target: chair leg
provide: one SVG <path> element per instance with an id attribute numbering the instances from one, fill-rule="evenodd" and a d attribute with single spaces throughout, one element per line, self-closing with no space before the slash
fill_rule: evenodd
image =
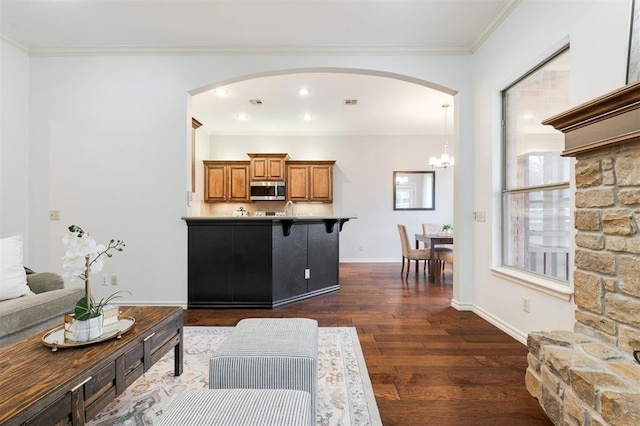
<path id="1" fill-rule="evenodd" d="M 405 275 L 405 281 L 408 277 L 409 272 L 411 268 L 411 266 L 410 268 L 411 263 L 410 259 L 407 259 L 407 267 Z"/>
<path id="2" fill-rule="evenodd" d="M 403 255 L 402 259 L 402 263 L 401 276 L 403 275 L 405 262 L 405 258 Z"/>

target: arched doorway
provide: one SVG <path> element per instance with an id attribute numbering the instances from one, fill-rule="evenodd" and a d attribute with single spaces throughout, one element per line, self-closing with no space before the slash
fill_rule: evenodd
<path id="1" fill-rule="evenodd" d="M 351 227 L 351 232 L 341 237 L 341 257 L 348 261 L 397 261 L 399 252 L 396 223 L 406 223 L 410 232 L 419 232 L 422 223 L 453 223 L 453 169 L 438 170 L 436 181 L 436 210 L 429 212 L 394 212 L 392 208 L 392 173 L 396 170 L 429 170 L 428 157 L 442 153 L 446 129 L 453 133 L 456 108 L 450 108 L 446 126 L 442 104 L 454 105 L 456 91 L 431 82 L 404 75 L 365 69 L 318 67 L 281 70 L 251 74 L 209 84 L 191 91 L 191 115 L 203 124 L 199 132 L 209 148 L 196 152 L 194 164 L 198 168 L 203 159 L 243 160 L 248 152 L 286 152 L 295 160 L 336 160 L 333 210 L 359 216 Z M 212 212 L 208 207 L 203 215 L 230 214 L 237 205 L 226 204 Z M 305 99 L 297 91 L 304 86 L 311 91 Z M 313 109 L 314 100 L 324 104 L 322 112 Z M 215 95 L 215 89 L 227 89 L 226 97 Z M 202 178 L 202 173 L 196 173 L 196 189 Z M 196 190 L 194 210 L 201 201 Z M 306 122 L 301 118 L 306 111 L 312 119 Z M 359 109 L 366 109 L 368 113 L 353 113 Z M 288 117 L 277 116 L 277 113 L 287 113 Z M 248 120 L 239 120 L 241 112 Z"/>

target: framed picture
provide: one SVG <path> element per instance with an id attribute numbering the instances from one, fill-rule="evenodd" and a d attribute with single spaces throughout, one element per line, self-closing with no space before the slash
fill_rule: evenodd
<path id="1" fill-rule="evenodd" d="M 633 0 L 632 2 L 630 35 L 627 74 L 627 84 L 629 84 L 640 80 L 640 4 L 639 0 Z"/>

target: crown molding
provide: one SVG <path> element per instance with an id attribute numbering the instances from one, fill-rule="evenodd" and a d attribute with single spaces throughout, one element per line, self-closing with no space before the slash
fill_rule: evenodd
<path id="1" fill-rule="evenodd" d="M 26 47 L 22 45 L 24 50 L 31 56 L 120 56 L 133 55 L 137 56 L 154 55 L 209 55 L 232 56 L 239 55 L 310 56 L 415 56 L 452 55 L 468 55 L 472 53 L 469 47 L 440 47 L 434 48 L 423 46 L 336 46 L 329 45 L 319 46 L 268 46 L 264 45 L 210 46 L 88 46 L 66 47 Z"/>
<path id="2" fill-rule="evenodd" d="M 24 52 L 28 54 L 29 53 L 29 49 L 27 45 L 9 35 L 2 31 L 0 31 L 0 39 L 16 47 Z"/>
<path id="3" fill-rule="evenodd" d="M 488 38 L 500 25 L 521 2 L 523 0 L 507 0 L 493 17 L 481 30 L 471 44 L 469 50 L 472 55 Z"/>

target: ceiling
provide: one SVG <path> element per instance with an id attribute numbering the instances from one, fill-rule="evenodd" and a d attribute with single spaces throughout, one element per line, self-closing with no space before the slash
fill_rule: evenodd
<path id="1" fill-rule="evenodd" d="M 521 0 L 0 0 L 0 36 L 32 55 L 123 54 L 181 54 L 390 55 L 471 54 Z M 249 134 L 253 133 L 304 134 L 441 134 L 444 130 L 444 103 L 453 104 L 452 92 L 443 93 L 438 86 L 427 87 L 419 82 L 407 81 L 391 76 L 321 68 L 231 82 L 211 82 L 211 88 L 224 85 L 230 93 L 223 98 L 202 90 L 193 98 L 192 113 L 209 133 Z M 311 93 L 302 99 L 296 92 L 301 87 L 308 87 Z M 453 106 L 448 109 L 449 133 L 453 127 Z M 345 99 L 358 99 L 357 106 L 344 106 Z M 237 119 L 239 113 L 246 113 L 250 119 L 243 121 Z M 262 106 L 252 105 L 249 100 L 262 100 Z M 302 114 L 310 114 L 311 121 L 300 120 Z"/>

